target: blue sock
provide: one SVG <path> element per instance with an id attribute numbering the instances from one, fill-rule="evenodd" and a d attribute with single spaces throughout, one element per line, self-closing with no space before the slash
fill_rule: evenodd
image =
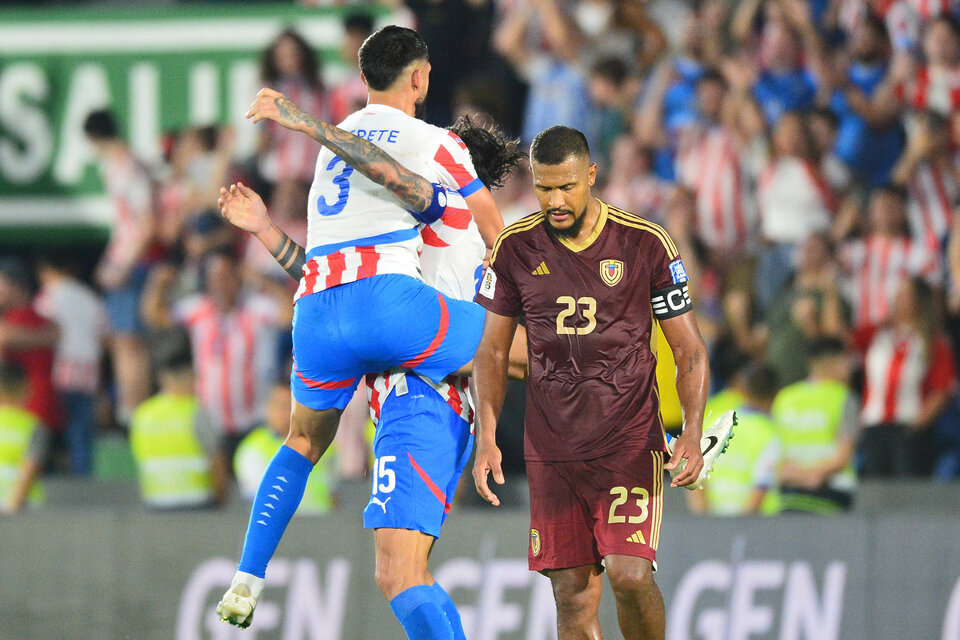
<path id="1" fill-rule="evenodd" d="M 274 456 L 263 476 L 254 501 L 239 567 L 240 571 L 264 578 L 267 565 L 273 554 L 291 518 L 297 509 L 302 498 L 308 477 L 314 466 L 307 458 L 283 444 Z"/>
<path id="2" fill-rule="evenodd" d="M 424 585 L 419 585 L 410 588 L 400 593 L 390 601 L 391 608 L 404 629 L 409 640 L 454 640 L 453 630 L 432 586 Z"/>
<path id="3" fill-rule="evenodd" d="M 454 640 L 467 640 L 463 629 L 460 615 L 454 603 L 448 594 L 437 581 L 432 586 L 436 597 L 440 603 L 442 609 L 452 627 Z"/>

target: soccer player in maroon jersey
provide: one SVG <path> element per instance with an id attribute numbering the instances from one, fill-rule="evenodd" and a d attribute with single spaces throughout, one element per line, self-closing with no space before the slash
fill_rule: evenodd
<path id="1" fill-rule="evenodd" d="M 664 604 L 653 578 L 660 527 L 664 472 L 686 459 L 686 467 L 673 478 L 672 487 L 695 483 L 703 466 L 700 444 L 709 373 L 706 348 L 692 313 L 685 272 L 675 244 L 661 227 L 591 197 L 598 167 L 590 161 L 586 138 L 578 130 L 559 126 L 542 131 L 533 142 L 530 154 L 536 193 L 542 210 L 505 228 L 494 247 L 491 261 L 476 299 L 487 309 L 483 337 L 473 363 L 478 396 L 477 452 L 473 473 L 479 494 L 496 506 L 500 502 L 488 485 L 488 473 L 502 485 L 501 456 L 495 441 L 496 422 L 504 399 L 509 348 L 520 318 L 524 317 L 528 340 L 529 375 L 525 443 L 531 505 L 529 567 L 551 579 L 557 607 L 560 640 L 602 637 L 597 613 L 601 591 L 601 573 L 605 567 L 616 598 L 620 630 L 627 640 L 664 638 Z M 684 416 L 684 427 L 670 457 L 659 415 L 654 356 L 650 347 L 653 317 L 660 323 L 677 362 L 677 385 Z"/>

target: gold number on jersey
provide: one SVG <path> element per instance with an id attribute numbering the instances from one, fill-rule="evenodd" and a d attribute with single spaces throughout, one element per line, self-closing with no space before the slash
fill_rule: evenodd
<path id="1" fill-rule="evenodd" d="M 561 335 L 586 335 L 595 330 L 597 324 L 596 317 L 596 311 L 597 307 L 595 298 L 589 297 L 582 297 L 576 300 L 571 296 L 561 296 L 557 298 L 557 303 L 566 306 L 557 316 L 557 333 Z M 582 313 L 589 323 L 584 327 L 570 327 L 565 324 L 566 319 L 572 316 L 576 313 L 578 305 L 582 307 Z"/>
<path id="2" fill-rule="evenodd" d="M 639 524 L 644 522 L 648 517 L 649 494 L 648 490 L 642 487 L 635 487 L 629 490 L 623 486 L 618 486 L 610 489 L 610 494 L 616 496 L 610 507 L 608 521 L 611 524 L 615 524 L 627 522 L 631 524 Z M 640 511 L 640 515 L 625 516 L 616 514 L 617 509 L 627 501 L 630 493 L 638 497 L 635 502 Z"/>

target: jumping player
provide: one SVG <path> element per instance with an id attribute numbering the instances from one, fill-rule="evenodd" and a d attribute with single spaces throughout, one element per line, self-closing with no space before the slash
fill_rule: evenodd
<path id="1" fill-rule="evenodd" d="M 487 309 L 483 338 L 473 361 L 478 415 L 477 453 L 473 474 L 479 494 L 496 506 L 500 502 L 488 485 L 488 473 L 502 485 L 501 454 L 496 445 L 496 423 L 504 398 L 509 349 L 521 314 L 525 317 L 529 364 L 525 446 L 531 505 L 529 567 L 551 579 L 557 607 L 560 640 L 602 637 L 598 617 L 602 570 L 606 569 L 616 598 L 620 631 L 627 640 L 664 638 L 664 602 L 653 577 L 660 528 L 664 469 L 674 469 L 682 459 L 686 467 L 673 478 L 672 487 L 698 483 L 703 466 L 700 441 L 709 374 L 707 352 L 694 318 L 683 264 L 674 242 L 661 227 L 591 197 L 597 172 L 582 132 L 566 127 L 551 127 L 535 137 L 530 152 L 535 191 L 542 210 L 505 228 L 497 241 L 476 300 Z M 660 323 L 677 362 L 677 383 L 685 424 L 668 462 L 659 411 L 650 336 L 654 318 Z"/>
<path id="2" fill-rule="evenodd" d="M 425 385 L 424 378 L 437 384 L 472 355 L 438 375 L 440 366 L 429 365 L 453 341 L 452 352 L 472 351 L 470 332 L 477 323 L 467 314 L 456 315 L 455 304 L 470 304 L 432 292 L 433 299 L 397 279 L 355 295 L 348 290 L 362 282 L 382 280 L 383 266 L 411 277 L 420 275 L 416 263 L 396 259 L 404 251 L 415 256 L 421 239 L 417 228 L 401 226 L 373 237 L 338 241 L 344 234 L 356 236 L 382 226 L 400 208 L 396 197 L 326 149 L 318 157 L 318 175 L 311 190 L 310 245 L 303 272 L 294 321 L 295 367 L 292 383 L 295 403 L 290 435 L 278 454 L 281 465 L 266 472 L 252 515 L 240 569 L 218 610 L 226 621 L 248 627 L 262 586 L 265 569 L 289 517 L 276 522 L 277 487 L 294 471 L 304 477 L 334 435 L 339 412 L 352 394 L 360 374 L 402 364 L 425 376 L 410 379 L 410 386 Z M 493 237 L 502 222 L 487 188 L 478 180 L 464 145 L 456 136 L 411 118 L 425 94 L 429 65 L 422 41 L 414 31 L 389 26 L 369 38 L 360 53 L 361 69 L 370 90 L 370 104 L 342 124 L 377 145 L 382 146 L 434 181 L 435 185 L 403 182 L 397 185 L 417 206 L 403 205 L 416 214 L 428 209 L 429 200 L 460 199 L 466 205 L 453 214 L 449 205 L 438 207 L 450 224 L 441 226 L 433 241 L 443 242 L 443 227 L 472 229 L 470 251 L 475 261 L 469 276 L 471 282 L 485 250 L 480 234 Z M 378 502 L 370 501 L 383 515 L 377 526 L 369 505 L 364 520 L 375 531 L 379 583 L 410 638 L 463 637 L 454 605 L 427 572 L 427 558 L 447 505 L 440 501 L 439 516 L 428 524 L 405 522 L 403 510 L 381 508 L 386 493 L 412 487 L 415 472 L 433 500 L 439 500 L 425 477 L 430 471 L 409 455 L 377 457 Z M 405 359 L 394 357 L 396 348 L 386 343 L 404 342 L 404 333 L 423 323 L 422 314 L 435 317 L 432 339 L 422 345 L 422 357 L 415 353 Z M 344 358 L 333 335 L 352 341 L 347 351 L 365 350 L 369 359 L 343 379 L 322 370 Z M 308 133 L 319 123 L 279 97 L 262 93 L 258 98 L 275 105 L 285 118 L 299 118 L 298 128 Z M 221 206 L 263 206 L 250 190 L 234 185 L 225 195 Z M 372 318 L 367 299 L 398 307 L 399 317 Z M 302 428 L 298 423 L 298 411 L 307 416 L 332 412 L 335 418 Z M 289 244 L 275 255 L 286 268 L 297 261 L 297 249 Z M 457 475 L 464 463 L 463 455 L 449 457 L 448 476 Z M 469 429 L 453 446 L 468 451 Z M 273 527 L 268 545 L 259 527 Z M 317 369 L 304 367 L 304 359 L 313 361 Z M 451 485 L 443 477 L 439 480 L 448 492 Z M 437 326 L 448 333 L 441 342 Z M 358 330 L 365 326 L 374 328 L 375 334 Z M 425 394 L 411 393 L 408 401 Z M 447 182 L 447 193 L 437 183 Z"/>

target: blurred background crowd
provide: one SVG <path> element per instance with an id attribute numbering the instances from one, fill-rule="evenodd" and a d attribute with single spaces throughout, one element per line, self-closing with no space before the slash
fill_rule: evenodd
<path id="1" fill-rule="evenodd" d="M 481 115 L 527 143 L 543 128 L 562 123 L 585 131 L 599 169 L 598 197 L 665 226 L 682 253 L 701 330 L 711 350 L 711 411 L 738 410 L 741 424 L 706 491 L 692 494 L 691 509 L 716 513 L 842 510 L 852 505 L 856 477 L 960 477 L 960 425 L 956 365 L 960 343 L 960 3 L 950 0 L 707 0 L 702 2 L 613 0 L 412 0 L 389 3 L 390 20 L 418 28 L 430 45 L 432 68 L 426 120 L 444 127 L 461 114 Z M 276 223 L 300 243 L 306 236 L 306 201 L 318 149 L 313 140 L 269 124 L 260 127 L 256 154 L 238 158 L 231 129 L 215 124 L 165 133 L 163 164 L 147 164 L 132 152 L 114 113 L 96 110 L 85 117 L 84 133 L 95 151 L 115 216 L 108 243 L 95 261 L 62 250 L 0 257 L 0 494 L 5 512 L 42 501 L 41 475 L 138 476 L 143 497 L 153 507 L 208 507 L 234 493 L 251 494 L 287 429 L 292 282 L 260 245 L 222 221 L 216 206 L 219 187 L 240 179 L 262 194 Z M 358 71 L 331 82 L 316 51 L 292 28 L 279 33 L 262 55 L 260 79 L 315 115 L 336 123 L 366 102 Z M 324 511 L 335 504 L 338 481 L 366 477 L 372 428 L 362 389 L 348 409 L 333 451 L 314 472 L 303 510 Z M 506 469 L 522 474 L 523 382 L 515 382 L 509 392 L 501 429 Z M 537 210 L 528 169 L 494 193 L 507 224 Z M 376 26 L 361 2 L 344 14 L 341 62 L 354 70 L 358 47 Z M 681 422 L 668 349 L 660 342 L 660 378 L 665 426 L 677 432 Z"/>

